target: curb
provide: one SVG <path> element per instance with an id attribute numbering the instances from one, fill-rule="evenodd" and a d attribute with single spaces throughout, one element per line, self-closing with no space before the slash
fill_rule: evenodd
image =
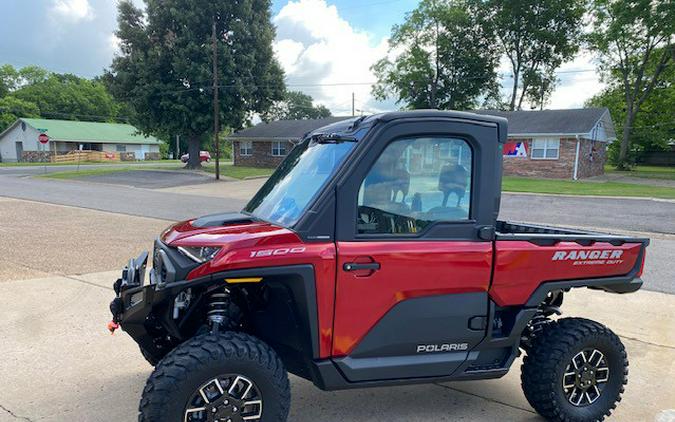
<path id="1" fill-rule="evenodd" d="M 503 191 L 502 194 L 516 195 L 535 196 L 567 197 L 570 198 L 592 198 L 609 199 L 632 200 L 642 200 L 660 202 L 671 203 L 675 203 L 675 199 L 671 199 L 651 197 L 618 196 L 590 195 L 559 194 L 549 193 L 518 192 L 516 191 Z"/>

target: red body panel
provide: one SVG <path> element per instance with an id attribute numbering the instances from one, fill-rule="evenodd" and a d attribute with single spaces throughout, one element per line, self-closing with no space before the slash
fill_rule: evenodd
<path id="1" fill-rule="evenodd" d="M 326 243 L 305 243 L 291 230 L 263 222 L 254 222 L 199 228 L 186 221 L 173 226 L 162 233 L 161 240 L 172 246 L 221 246 L 220 250 L 213 259 L 191 271 L 187 278 L 192 279 L 228 270 L 248 268 L 311 264 L 315 271 L 321 358 L 348 355 L 360 341 L 393 306 L 404 300 L 417 297 L 456 293 L 487 292 L 499 306 L 523 305 L 542 282 L 626 275 L 633 269 L 642 247 L 641 243 L 629 243 L 619 246 L 599 242 L 587 247 L 573 242 L 563 242 L 550 246 L 540 246 L 527 241 L 504 240 L 495 242 L 495 267 L 492 275 L 493 246 L 491 242 L 449 241 L 396 241 L 350 242 Z M 378 262 L 381 266 L 379 270 L 342 271 L 343 265 L 349 262 Z"/>
<path id="2" fill-rule="evenodd" d="M 642 247 L 641 243 L 628 243 L 618 246 L 599 242 L 589 246 L 583 246 L 574 242 L 563 242 L 550 246 L 541 246 L 525 241 L 496 241 L 496 259 L 493 280 L 490 290 L 490 296 L 500 306 L 523 305 L 539 285 L 547 281 L 582 279 L 626 275 L 633 269 Z"/>
<path id="3" fill-rule="evenodd" d="M 187 221 L 177 224 L 162 234 L 162 240 L 172 246 L 221 246 L 222 248 L 212 260 L 194 269 L 188 276 L 188 280 L 228 270 L 258 267 L 267 267 L 303 264 L 310 264 L 314 267 L 316 283 L 317 305 L 320 345 L 320 358 L 329 358 L 332 340 L 333 315 L 335 291 L 335 246 L 333 242 L 321 243 L 304 243 L 294 232 L 268 223 L 258 222 L 214 227 L 196 228 Z"/>
<path id="4" fill-rule="evenodd" d="M 408 241 L 390 242 L 338 242 L 338 264 L 333 349 L 332 356 L 343 356 L 348 354 L 377 322 L 398 302 L 410 298 L 443 294 L 487 291 L 490 280 L 492 253 L 492 244 L 487 242 Z M 367 270 L 348 272 L 342 270 L 343 264 L 349 262 L 370 262 L 374 261 L 381 264 L 380 270 L 374 272 Z"/>

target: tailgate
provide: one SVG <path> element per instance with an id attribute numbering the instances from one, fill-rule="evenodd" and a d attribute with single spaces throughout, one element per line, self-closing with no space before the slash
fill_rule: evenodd
<path id="1" fill-rule="evenodd" d="M 644 262 L 645 250 L 648 243 L 647 239 L 622 239 L 617 237 L 595 238 L 588 236 L 571 236 L 567 240 L 565 236 L 537 235 L 522 240 L 516 238 L 495 241 L 495 262 L 493 279 L 490 289 L 490 296 L 500 306 L 521 305 L 530 302 L 536 305 L 540 303 L 539 296 L 560 288 L 586 286 L 617 292 L 627 292 L 637 290 L 641 285 L 640 277 Z"/>

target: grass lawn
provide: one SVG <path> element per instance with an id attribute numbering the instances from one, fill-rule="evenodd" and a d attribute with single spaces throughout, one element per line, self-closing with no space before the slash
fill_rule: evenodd
<path id="1" fill-rule="evenodd" d="M 98 165 L 120 165 L 120 164 L 133 166 L 134 165 L 161 164 L 180 164 L 180 160 L 145 160 L 143 161 L 132 162 L 110 161 L 105 162 L 91 161 L 81 161 L 79 165 L 89 165 L 93 164 Z M 46 163 L 30 162 L 10 162 L 5 163 L 0 163 L 0 167 L 17 167 L 50 166 L 78 166 L 77 162 L 52 163 L 50 162 Z"/>
<path id="2" fill-rule="evenodd" d="M 173 161 L 173 165 L 165 165 L 159 166 L 145 165 L 143 166 L 133 165 L 121 167 L 111 167 L 85 168 L 78 170 L 71 170 L 48 173 L 37 177 L 57 179 L 75 179 L 83 177 L 102 175 L 113 173 L 122 172 L 144 170 L 183 170 L 185 165 L 177 161 Z M 221 175 L 234 178 L 241 179 L 248 177 L 268 176 L 272 173 L 273 169 L 269 169 L 234 166 L 230 164 L 221 164 Z M 203 164 L 203 171 L 210 173 L 215 173 L 215 167 L 213 163 Z M 162 161 L 163 164 L 168 161 Z"/>
<path id="3" fill-rule="evenodd" d="M 658 179 L 675 180 L 675 166 L 668 167 L 666 166 L 656 166 L 640 165 L 635 167 L 629 171 L 618 171 L 614 166 L 606 165 L 605 168 L 605 172 L 609 174 L 626 176 L 631 177 L 636 177 Z"/>
<path id="4" fill-rule="evenodd" d="M 504 176 L 502 186 L 503 191 L 557 194 L 586 195 L 611 196 L 638 197 L 650 197 L 670 199 L 675 199 L 675 188 L 642 185 L 614 182 L 591 182 L 564 180 L 527 178 L 520 177 Z"/>
<path id="5" fill-rule="evenodd" d="M 260 168 L 252 167 L 236 166 L 229 164 L 225 165 L 221 164 L 221 175 L 234 178 L 241 179 L 252 177 L 261 177 L 270 176 L 274 170 L 269 168 Z M 215 173 L 215 165 L 210 163 L 204 166 L 204 170 L 210 173 Z"/>

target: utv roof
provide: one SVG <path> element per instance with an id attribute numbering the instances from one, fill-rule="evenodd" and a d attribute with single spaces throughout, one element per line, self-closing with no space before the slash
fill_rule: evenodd
<path id="1" fill-rule="evenodd" d="M 448 119 L 461 120 L 465 122 L 480 124 L 496 124 L 499 129 L 499 140 L 502 144 L 506 141 L 507 129 L 507 119 L 503 117 L 490 115 L 481 115 L 469 112 L 436 110 L 432 109 L 426 110 L 419 110 L 388 112 L 344 120 L 327 125 L 310 132 L 312 134 L 346 133 L 364 127 L 371 126 L 378 122 L 387 122 L 399 119 Z"/>

